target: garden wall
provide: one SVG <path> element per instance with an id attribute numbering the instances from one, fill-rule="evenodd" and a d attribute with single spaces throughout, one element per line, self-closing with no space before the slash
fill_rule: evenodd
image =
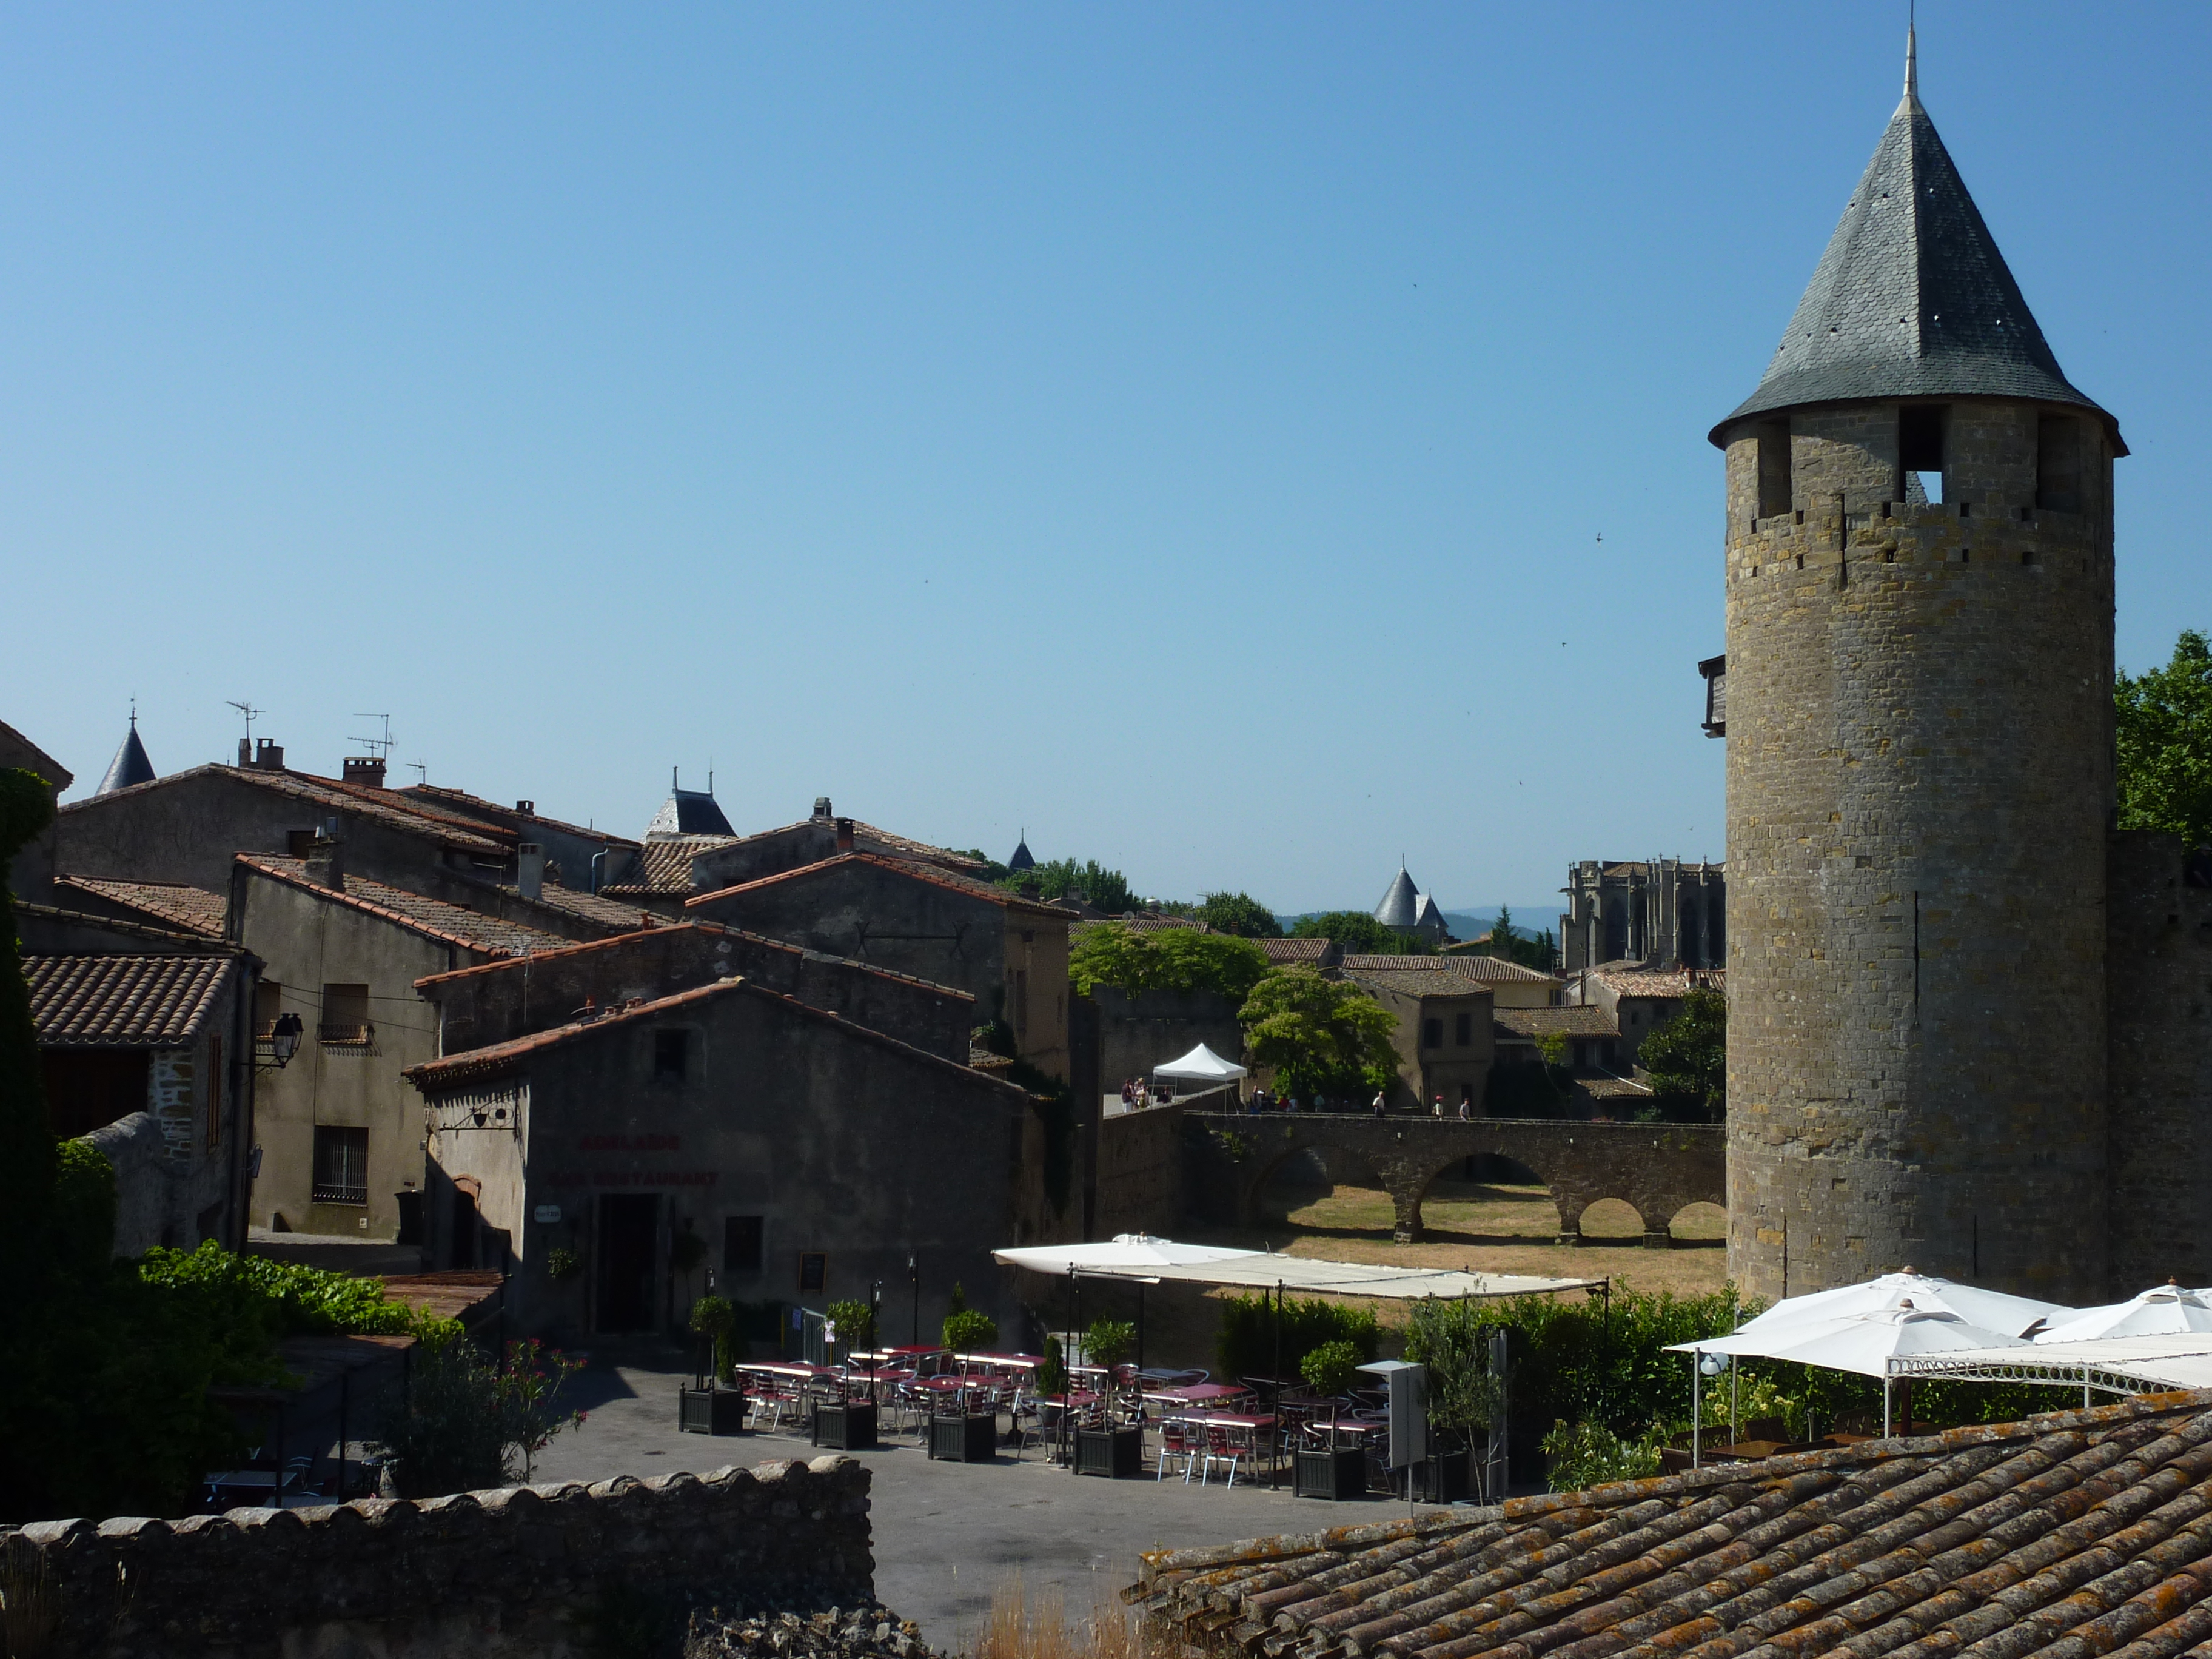
<path id="1" fill-rule="evenodd" d="M 1142 1231 L 1173 1238 L 1181 1230 L 1183 1203 L 1183 1113 L 1180 1107 L 1168 1105 L 1104 1117 L 1098 1126 L 1096 1207 L 1092 1231 L 1097 1237 L 1110 1238 L 1120 1233 Z"/>
<path id="2" fill-rule="evenodd" d="M 9 1599 L 43 1600 L 57 1624 L 45 1652 L 58 1659 L 175 1659 L 209 1655 L 228 1659 L 577 1659 L 618 1643 L 617 1629 L 688 1602 L 751 1605 L 767 1598 L 833 1601 L 872 1593 L 868 1472 L 854 1459 L 835 1456 L 693 1474 L 515 1487 L 418 1502 L 374 1499 L 296 1510 L 245 1510 L 172 1522 L 134 1517 L 48 1522 L 0 1533 Z"/>

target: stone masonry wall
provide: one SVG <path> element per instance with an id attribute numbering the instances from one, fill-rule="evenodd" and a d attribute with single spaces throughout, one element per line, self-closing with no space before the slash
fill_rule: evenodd
<path id="1" fill-rule="evenodd" d="M 244 1510 L 176 1521 L 128 1517 L 43 1522 L 0 1534 L 11 1578 L 42 1575 L 60 1622 L 48 1652 L 56 1659 L 563 1659 L 606 1650 L 595 1615 L 612 1599 L 623 1610 L 696 1600 L 817 1597 L 825 1601 L 872 1594 L 868 1472 L 852 1458 L 830 1457 L 690 1474 L 507 1488 L 416 1503 L 373 1499 L 307 1510 Z"/>
<path id="2" fill-rule="evenodd" d="M 2212 1103 L 2212 872 L 2187 860 L 2180 838 L 2147 832 L 2120 832 L 2112 836 L 2109 870 L 2110 1129 L 2112 1249 L 2110 1295 L 2121 1297 L 2173 1277 L 2191 1286 L 2212 1283 L 2212 1134 L 2207 1133 L 2207 1106 Z"/>
<path id="3" fill-rule="evenodd" d="M 1754 429 L 1730 434 L 1727 532 L 1730 1273 L 1753 1296 L 1807 1291 L 1906 1265 L 2069 1304 L 2097 1300 L 2106 1285 L 2105 822 L 2112 792 L 2112 583 L 2109 447 L 2087 420 L 2084 512 L 2039 511 L 2033 503 L 2038 405 L 1960 398 L 1949 404 L 1944 503 L 1906 507 L 1896 458 L 1897 404 L 1870 403 L 1792 413 L 1792 510 L 1759 519 Z"/>
<path id="4" fill-rule="evenodd" d="M 1095 1237 L 1110 1238 L 1122 1232 L 1144 1231 L 1164 1237 L 1176 1237 L 1182 1217 L 1184 1150 L 1182 1109 L 1173 1105 L 1116 1114 L 1103 1119 L 1098 1127 Z"/>

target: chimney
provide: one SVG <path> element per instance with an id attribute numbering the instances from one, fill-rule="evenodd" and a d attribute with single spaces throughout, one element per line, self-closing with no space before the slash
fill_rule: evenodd
<path id="1" fill-rule="evenodd" d="M 284 752 L 283 746 L 267 738 L 258 739 L 254 758 L 251 763 L 257 769 L 281 771 L 285 770 Z"/>
<path id="2" fill-rule="evenodd" d="M 305 861 L 306 876 L 311 883 L 334 891 L 344 891 L 343 842 L 327 836 L 318 835 L 310 843 Z"/>
<path id="3" fill-rule="evenodd" d="M 835 820 L 836 851 L 841 854 L 851 853 L 854 849 L 854 837 L 853 820 L 848 817 L 839 817 Z"/>
<path id="4" fill-rule="evenodd" d="M 1325 974 L 1341 970 L 1346 953 L 1342 943 L 1333 939 L 1327 941 L 1318 960 L 1318 969 Z"/>
<path id="5" fill-rule="evenodd" d="M 342 781 L 347 783 L 380 789 L 384 789 L 386 762 L 383 757 L 349 757 L 343 760 Z"/>
<path id="6" fill-rule="evenodd" d="M 520 815 L 535 817 L 535 800 L 523 799 L 515 802 L 515 810 Z"/>
<path id="7" fill-rule="evenodd" d="M 541 844 L 531 842 L 519 843 L 517 853 L 517 883 L 519 893 L 526 899 L 536 900 L 541 898 L 547 857 Z"/>
<path id="8" fill-rule="evenodd" d="M 817 797 L 815 801 L 811 817 L 817 820 L 828 820 L 833 816 L 830 797 Z"/>
<path id="9" fill-rule="evenodd" d="M 248 738 L 241 738 L 239 742 L 238 765 L 241 769 L 252 766 L 252 740 Z"/>

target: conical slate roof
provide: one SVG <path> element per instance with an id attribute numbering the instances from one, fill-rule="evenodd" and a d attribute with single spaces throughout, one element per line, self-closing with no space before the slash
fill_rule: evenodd
<path id="1" fill-rule="evenodd" d="M 734 831 L 713 796 L 711 775 L 708 792 L 684 791 L 672 781 L 671 794 L 647 826 L 645 839 L 651 842 L 693 836 L 733 836 Z"/>
<path id="2" fill-rule="evenodd" d="M 1373 913 L 1376 920 L 1383 926 L 1401 932 L 1413 932 L 1418 924 L 1419 893 L 1402 866 Z"/>
<path id="3" fill-rule="evenodd" d="M 136 729 L 134 714 L 125 740 L 121 744 L 94 794 L 102 795 L 155 780 L 157 776 Z"/>
<path id="4" fill-rule="evenodd" d="M 1006 867 L 1013 872 L 1035 868 L 1036 860 L 1026 845 L 1025 830 L 1018 842 L 1018 845 L 1009 860 Z"/>
<path id="5" fill-rule="evenodd" d="M 1709 434 L 1723 447 L 1726 428 L 1743 417 L 1811 404 L 1880 398 L 1979 395 L 2075 404 L 2101 416 L 2123 455 L 2116 420 L 2066 380 L 1993 239 L 1917 96 L 1913 48 L 1909 38 L 1905 91 L 1756 391 Z"/>

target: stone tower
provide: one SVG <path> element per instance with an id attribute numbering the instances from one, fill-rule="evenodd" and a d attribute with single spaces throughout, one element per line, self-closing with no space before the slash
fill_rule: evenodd
<path id="1" fill-rule="evenodd" d="M 2066 380 L 1919 100 L 1910 41 L 1904 95 L 1757 390 L 1711 434 L 1726 455 L 1729 1272 L 1765 1298 L 1850 1282 L 1905 1264 L 2065 1303 L 2106 1293 L 2106 832 L 2112 781 L 2112 459 L 2127 453 L 2114 420 Z"/>

